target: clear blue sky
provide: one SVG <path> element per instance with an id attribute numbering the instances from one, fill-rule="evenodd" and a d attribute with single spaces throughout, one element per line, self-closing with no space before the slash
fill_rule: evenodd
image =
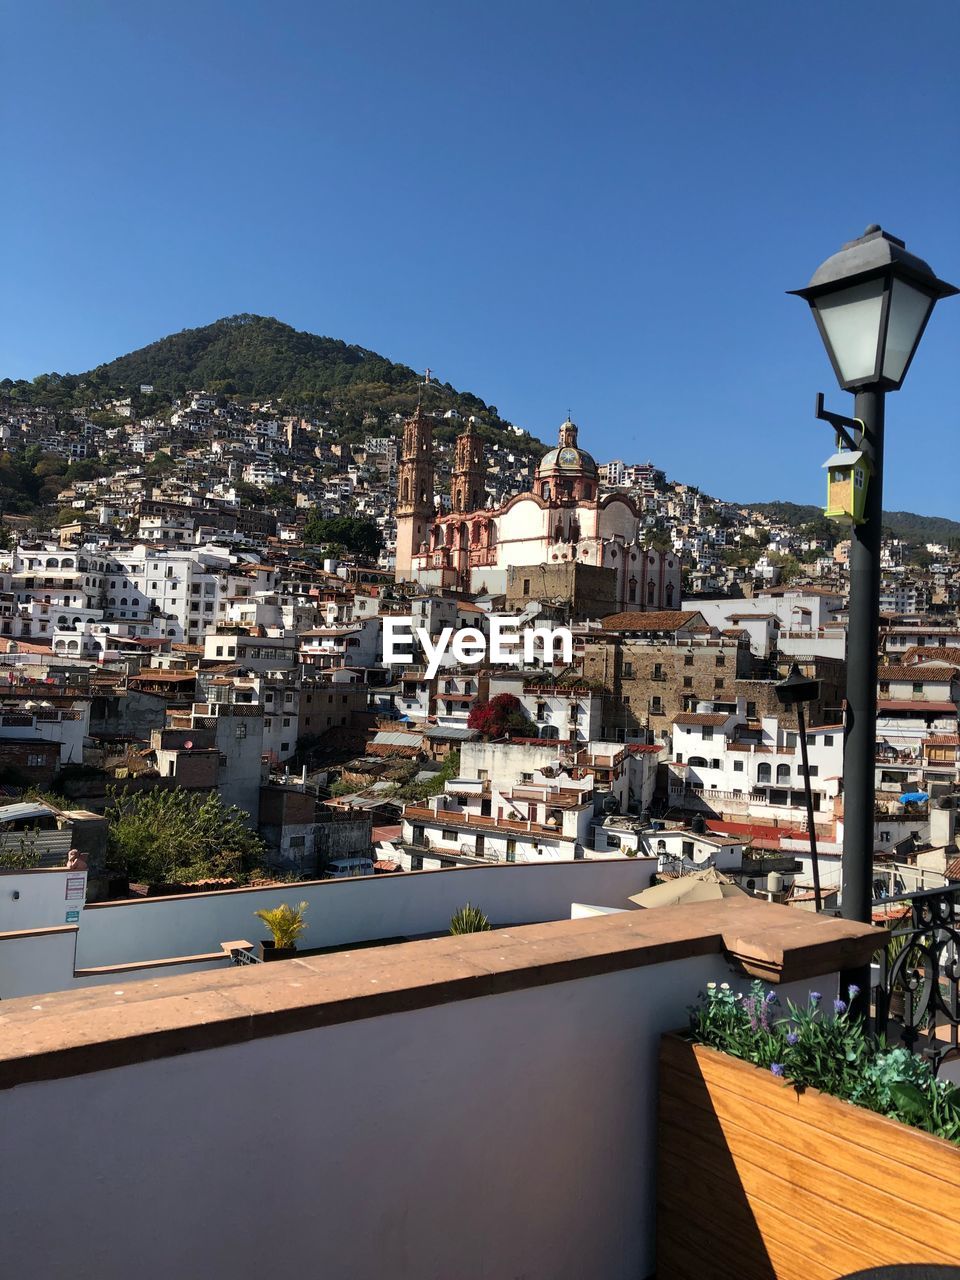
<path id="1" fill-rule="evenodd" d="M 830 432 L 811 417 L 816 390 L 845 410 L 806 306 L 783 291 L 804 285 L 820 261 L 874 220 L 902 237 L 944 277 L 960 284 L 960 8 L 955 1 L 677 0 L 471 2 L 292 0 L 81 0 L 0 0 L 0 121 L 4 177 L 0 214 L 0 377 L 83 370 L 170 332 L 242 311 L 270 314 L 301 328 L 354 341 L 482 395 L 514 421 L 549 439 L 570 407 L 596 457 L 652 461 L 721 497 L 820 502 Z M 889 398 L 886 506 L 960 518 L 959 300 L 938 307 L 903 391 Z"/>

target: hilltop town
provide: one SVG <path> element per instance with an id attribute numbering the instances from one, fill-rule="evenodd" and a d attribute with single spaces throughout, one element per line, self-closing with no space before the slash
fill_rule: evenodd
<path id="1" fill-rule="evenodd" d="M 379 381 L 317 391 L 306 405 L 294 374 L 273 399 L 225 391 L 243 380 L 228 366 L 211 387 L 177 389 L 163 343 L 116 363 L 125 375 L 160 368 L 168 383 L 112 386 L 118 371 L 5 385 L 0 414 L 5 505 L 0 573 L 2 856 L 15 865 L 56 865 L 67 847 L 84 852 L 88 900 L 502 863 L 651 857 L 658 879 L 714 869 L 747 888 L 802 905 L 813 891 L 797 728 L 778 700 L 778 684 L 795 665 L 818 685 L 808 733 L 821 877 L 835 899 L 843 831 L 842 724 L 845 680 L 848 530 L 815 511 L 743 506 L 709 496 L 645 460 L 595 460 L 586 431 L 567 418 L 549 447 L 474 397 L 405 369 L 385 392 L 386 362 L 370 353 Z M 884 654 L 878 690 L 880 853 L 912 862 L 937 846 L 927 815 L 898 801 L 954 780 L 960 686 L 959 560 L 953 543 L 913 543 L 889 530 L 883 545 Z M 166 838 L 175 821 L 190 827 L 203 803 L 220 839 Z M 263 330 L 252 320 L 199 332 L 222 344 Z M 532 642 L 509 653 L 496 641 L 505 618 Z M 569 651 L 551 646 L 556 628 L 569 632 Z"/>

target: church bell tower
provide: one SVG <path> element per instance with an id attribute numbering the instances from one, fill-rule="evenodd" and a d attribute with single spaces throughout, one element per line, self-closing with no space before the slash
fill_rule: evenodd
<path id="1" fill-rule="evenodd" d="M 485 475 L 482 438 L 469 426 L 456 438 L 454 463 L 451 482 L 451 507 L 454 514 L 480 510 L 485 504 Z"/>
<path id="2" fill-rule="evenodd" d="M 412 558 L 425 540 L 434 515 L 434 477 L 432 424 L 418 405 L 414 415 L 404 423 L 402 454 L 398 474 L 398 494 L 396 512 L 397 532 L 395 577 L 397 581 L 408 580 L 412 577 Z"/>

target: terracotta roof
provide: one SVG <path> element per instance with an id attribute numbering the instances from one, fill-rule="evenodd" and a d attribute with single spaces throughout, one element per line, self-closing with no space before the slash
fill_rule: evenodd
<path id="1" fill-rule="evenodd" d="M 960 745 L 960 735 L 956 734 L 935 734 L 923 740 L 923 746 L 934 745 L 949 745 L 956 746 Z"/>
<path id="2" fill-rule="evenodd" d="M 185 672 L 147 669 L 134 676 L 130 677 L 130 682 L 143 681 L 176 682 L 195 681 L 197 677 L 196 671 Z"/>
<path id="3" fill-rule="evenodd" d="M 946 864 L 944 873 L 948 880 L 960 880 L 960 857 L 956 857 Z"/>
<path id="4" fill-rule="evenodd" d="M 910 665 L 916 662 L 938 662 L 960 666 L 960 647 L 945 646 L 941 647 L 911 646 L 903 655 L 904 663 Z"/>
<path id="5" fill-rule="evenodd" d="M 601 625 L 604 630 L 654 631 L 676 630 L 687 627 L 696 619 L 704 620 L 698 611 L 673 610 L 647 613 L 639 612 L 624 612 L 611 615 L 602 619 Z"/>
<path id="6" fill-rule="evenodd" d="M 919 668 L 915 666 L 893 665 L 878 667 L 878 681 L 899 681 L 942 683 L 948 683 L 958 678 L 958 673 L 956 669 L 944 666 L 934 666 Z"/>
<path id="7" fill-rule="evenodd" d="M 701 726 L 723 726 L 730 717 L 726 714 L 720 713 L 679 713 L 674 719 L 673 724 Z"/>

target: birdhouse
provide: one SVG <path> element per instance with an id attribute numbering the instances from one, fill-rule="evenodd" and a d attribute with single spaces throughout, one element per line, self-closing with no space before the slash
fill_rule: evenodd
<path id="1" fill-rule="evenodd" d="M 871 463 L 861 450 L 845 450 L 832 455 L 823 466 L 828 470 L 827 483 L 827 503 L 824 514 L 829 518 L 852 524 L 861 524 L 864 520 L 866 493 L 872 469 Z"/>

